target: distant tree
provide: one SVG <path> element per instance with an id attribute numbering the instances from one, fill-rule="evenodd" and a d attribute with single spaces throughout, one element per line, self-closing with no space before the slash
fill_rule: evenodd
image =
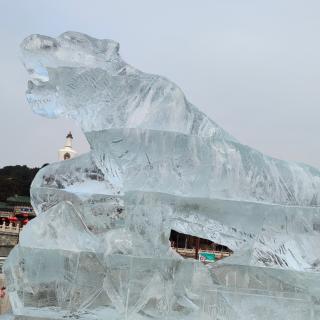
<path id="1" fill-rule="evenodd" d="M 31 183 L 39 169 L 40 168 L 34 167 L 36 168 L 30 168 L 25 165 L 21 166 L 17 165 L 15 166 L 7 166 L 0 169 L 0 202 L 5 201 L 8 197 L 16 195 L 26 196 L 30 196 L 30 187 Z"/>

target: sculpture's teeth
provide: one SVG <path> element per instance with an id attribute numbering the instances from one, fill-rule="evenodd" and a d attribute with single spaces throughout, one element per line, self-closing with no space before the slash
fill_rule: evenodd
<path id="1" fill-rule="evenodd" d="M 34 82 L 32 80 L 28 80 L 28 92 L 32 92 L 31 91 L 34 87 Z"/>
<path id="2" fill-rule="evenodd" d="M 35 87 L 43 86 L 47 81 L 43 81 L 35 77 L 33 77 L 29 80 L 28 81 L 28 90 L 32 90 Z"/>

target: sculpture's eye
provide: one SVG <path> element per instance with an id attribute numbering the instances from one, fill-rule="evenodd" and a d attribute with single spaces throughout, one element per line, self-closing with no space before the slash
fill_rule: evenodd
<path id="1" fill-rule="evenodd" d="M 48 50 L 57 48 L 57 44 L 56 41 L 50 39 L 46 39 L 42 41 L 40 47 L 41 49 Z"/>

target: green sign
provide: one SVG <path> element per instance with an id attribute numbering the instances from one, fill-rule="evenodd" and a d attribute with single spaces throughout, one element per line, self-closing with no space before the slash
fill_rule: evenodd
<path id="1" fill-rule="evenodd" d="M 204 252 L 200 252 L 199 255 L 199 260 L 202 262 L 215 262 L 216 260 L 216 255 L 214 253 Z"/>

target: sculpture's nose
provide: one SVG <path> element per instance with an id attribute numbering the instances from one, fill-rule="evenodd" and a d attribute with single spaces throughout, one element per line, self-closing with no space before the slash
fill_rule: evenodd
<path id="1" fill-rule="evenodd" d="M 56 49 L 58 45 L 57 41 L 53 38 L 36 34 L 32 35 L 31 35 L 24 39 L 22 43 L 21 42 L 21 47 L 22 51 L 28 51 L 35 52 L 41 50 L 46 50 L 48 51 Z"/>

